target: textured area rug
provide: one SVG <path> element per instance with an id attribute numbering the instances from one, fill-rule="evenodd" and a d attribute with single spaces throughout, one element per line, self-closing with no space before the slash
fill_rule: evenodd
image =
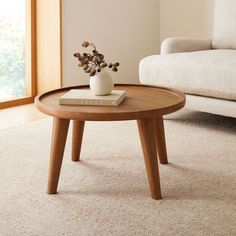
<path id="1" fill-rule="evenodd" d="M 201 113 L 185 113 L 173 119 L 165 120 L 166 137 L 170 164 L 159 166 L 163 199 L 157 201 L 150 199 L 146 176 L 146 172 L 136 125 L 135 121 L 115 122 L 90 122 L 86 124 L 81 156 L 81 161 L 77 163 L 70 161 L 71 133 L 68 138 L 58 190 L 59 194 L 49 195 L 45 194 L 46 189 L 52 119 L 44 119 L 11 129 L 1 130 L 0 135 L 0 236 L 6 236 L 25 235 L 29 236 L 38 235 L 50 236 L 59 235 L 99 236 L 118 235 L 152 236 L 161 235 L 165 236 L 172 235 L 197 235 L 207 236 L 236 235 L 236 119 L 222 117 Z"/>

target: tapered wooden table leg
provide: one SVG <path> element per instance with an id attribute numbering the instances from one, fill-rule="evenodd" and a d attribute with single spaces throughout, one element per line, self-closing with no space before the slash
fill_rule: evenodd
<path id="1" fill-rule="evenodd" d="M 164 128 L 163 117 L 159 117 L 155 119 L 156 131 L 156 140 L 157 150 L 159 158 L 161 164 L 168 164 L 167 151 L 166 147 L 165 134 Z"/>
<path id="2" fill-rule="evenodd" d="M 83 121 L 74 120 L 73 123 L 72 143 L 72 161 L 79 161 L 80 159 L 80 154 L 82 142 L 84 128 L 85 122 Z"/>
<path id="3" fill-rule="evenodd" d="M 142 146 L 144 157 L 146 168 L 149 185 L 151 194 L 152 199 L 161 199 L 161 193 L 160 182 L 158 165 L 156 148 L 155 129 L 155 124 L 153 119 L 144 119 L 140 120 L 137 120 L 138 127 Z"/>
<path id="4" fill-rule="evenodd" d="M 48 186 L 47 191 L 48 194 L 55 194 L 57 191 L 57 189 L 60 173 L 63 157 L 66 140 L 68 131 L 69 124 L 69 120 L 60 118 L 54 117 L 53 128 L 52 138 L 51 145 L 51 154 L 49 166 Z"/>

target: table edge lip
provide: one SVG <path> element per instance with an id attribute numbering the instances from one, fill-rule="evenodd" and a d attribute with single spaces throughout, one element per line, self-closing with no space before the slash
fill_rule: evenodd
<path id="1" fill-rule="evenodd" d="M 142 113 L 160 110 L 160 111 L 166 109 L 166 111 L 161 115 L 165 115 L 176 111 L 184 107 L 184 106 L 186 102 L 186 97 L 184 93 L 178 90 L 171 88 L 159 86 L 142 84 L 134 84 L 116 83 L 113 87 L 119 86 L 136 87 L 140 87 L 155 88 L 163 90 L 169 92 L 173 94 L 173 93 L 182 98 L 182 101 L 181 101 L 176 104 L 171 105 L 164 108 L 154 109 L 152 110 L 142 111 Z M 53 109 L 44 105 L 41 101 L 41 99 L 49 94 L 56 93 L 54 92 L 60 91 L 78 88 L 89 88 L 89 85 L 78 85 L 74 86 L 69 86 L 56 89 L 45 92 L 36 96 L 34 100 L 34 103 L 37 109 L 46 114 L 55 117 L 67 119 L 65 116 L 61 115 L 55 115 L 54 113 L 59 111 L 54 109 Z M 114 119 L 117 120 L 133 120 L 137 118 L 122 118 L 122 113 L 124 116 L 132 113 L 134 117 L 140 113 L 141 112 L 135 111 L 129 111 L 127 112 L 123 112 L 119 114 L 121 118 Z M 98 116 L 98 119 L 80 119 L 83 120 L 112 120 L 110 119 L 100 119 Z M 87 116 L 89 113 L 84 112 L 80 112 L 82 116 Z M 92 114 L 96 114 L 97 116 L 101 115 L 103 117 L 104 113 L 91 113 Z M 115 113 L 105 113 L 108 116 Z M 168 110 L 172 110 L 173 109 L 175 110 L 168 112 Z M 47 112 L 44 111 L 46 108 Z"/>

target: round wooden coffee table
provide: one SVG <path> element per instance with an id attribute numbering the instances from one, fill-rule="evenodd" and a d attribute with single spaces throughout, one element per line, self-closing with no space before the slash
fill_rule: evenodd
<path id="1" fill-rule="evenodd" d="M 57 189 L 68 129 L 70 120 L 73 120 L 72 149 L 72 161 L 79 161 L 84 127 L 85 121 L 106 121 L 129 120 L 137 120 L 138 127 L 143 151 L 147 174 L 152 199 L 161 199 L 161 194 L 159 173 L 157 155 L 157 151 L 161 164 L 168 164 L 163 121 L 163 116 L 181 109 L 185 104 L 185 95 L 178 91 L 166 88 L 142 85 L 133 85 L 125 84 L 123 85 L 115 85 L 115 89 L 122 90 L 126 90 L 126 98 L 120 105 L 115 107 L 107 106 L 83 106 L 59 105 L 58 98 L 71 89 L 88 89 L 88 86 L 78 86 L 59 89 L 45 93 L 36 97 L 35 100 L 36 107 L 42 112 L 54 117 L 50 160 L 49 169 L 48 185 L 47 192 L 50 194 L 55 194 Z"/>

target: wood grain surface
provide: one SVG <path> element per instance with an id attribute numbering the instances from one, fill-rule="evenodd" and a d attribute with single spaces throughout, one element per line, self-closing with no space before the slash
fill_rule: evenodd
<path id="1" fill-rule="evenodd" d="M 98 121 L 127 120 L 159 117 L 163 115 L 171 113 L 180 109 L 185 105 L 185 95 L 181 92 L 171 89 L 159 87 L 142 85 L 130 85 L 115 85 L 115 89 L 122 90 L 126 90 L 127 92 L 125 100 L 117 107 L 101 106 L 83 106 L 63 105 L 59 105 L 58 98 L 67 92 L 71 89 L 89 89 L 89 86 L 79 86 L 64 88 L 48 92 L 38 96 L 35 99 L 36 107 L 41 111 L 49 115 L 66 119 Z"/>

